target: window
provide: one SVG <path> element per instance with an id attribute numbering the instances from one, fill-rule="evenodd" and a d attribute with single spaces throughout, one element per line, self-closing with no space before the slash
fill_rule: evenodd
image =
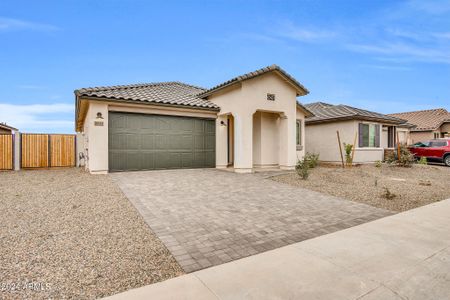
<path id="1" fill-rule="evenodd" d="M 297 146 L 301 146 L 302 144 L 302 133 L 301 135 L 302 127 L 302 122 L 301 120 L 297 120 L 296 123 L 296 144 Z"/>
<path id="2" fill-rule="evenodd" d="M 359 146 L 360 148 L 365 147 L 373 147 L 377 148 L 380 147 L 380 125 L 378 124 L 370 124 L 360 123 L 359 126 Z"/>
<path id="3" fill-rule="evenodd" d="M 445 141 L 431 141 L 429 145 L 429 147 L 443 147 L 447 146 L 447 142 Z"/>
<path id="4" fill-rule="evenodd" d="M 440 137 L 440 136 L 439 132 L 434 132 L 434 138 L 436 139 Z"/>

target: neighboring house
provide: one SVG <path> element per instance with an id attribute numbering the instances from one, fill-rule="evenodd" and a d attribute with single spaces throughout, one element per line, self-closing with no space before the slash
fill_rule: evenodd
<path id="1" fill-rule="evenodd" d="M 2 122 L 1 124 L 0 122 L 0 134 L 12 134 L 19 131 L 18 130 L 18 129 L 8 125 L 7 124 Z"/>
<path id="2" fill-rule="evenodd" d="M 322 102 L 315 102 L 304 106 L 315 115 L 306 119 L 306 143 L 305 145 L 308 152 L 320 154 L 320 161 L 336 163 L 341 161 L 339 146 L 337 136 L 337 131 L 339 131 L 341 143 L 353 144 L 356 137 L 356 144 L 354 160 L 355 163 L 364 163 L 384 160 L 384 150 L 390 148 L 394 148 L 396 144 L 398 130 L 407 132 L 409 125 L 405 124 L 406 121 L 398 118 L 345 105 L 334 105 Z M 406 133 L 399 142 L 406 143 L 408 136 Z M 345 158 L 344 147 L 343 152 Z"/>
<path id="3" fill-rule="evenodd" d="M 302 96 L 308 93 L 307 89 L 278 66 L 273 65 L 232 79 L 210 89 L 206 89 L 178 82 L 168 82 L 79 89 L 75 91 L 76 99 L 76 130 L 84 135 L 84 154 L 86 168 L 93 173 L 104 173 L 111 171 L 167 169 L 205 167 L 230 168 L 237 172 L 251 172 L 254 167 L 277 167 L 283 169 L 293 169 L 298 159 L 304 156 L 304 117 L 313 115 L 297 101 L 297 96 Z"/>
<path id="4" fill-rule="evenodd" d="M 390 114 L 390 116 L 401 118 L 406 120 L 412 124 L 416 127 L 411 129 L 411 144 L 423 141 L 427 141 L 431 139 L 438 138 L 450 137 L 450 114 L 447 110 L 443 108 L 435 109 L 417 111 L 400 113 Z"/>

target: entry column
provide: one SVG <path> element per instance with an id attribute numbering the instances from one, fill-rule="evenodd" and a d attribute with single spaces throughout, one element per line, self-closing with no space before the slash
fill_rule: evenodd
<path id="1" fill-rule="evenodd" d="M 234 156 L 234 166 L 235 172 L 242 173 L 248 173 L 252 172 L 253 162 L 253 113 L 242 113 L 234 115 L 234 143 L 235 147 Z"/>

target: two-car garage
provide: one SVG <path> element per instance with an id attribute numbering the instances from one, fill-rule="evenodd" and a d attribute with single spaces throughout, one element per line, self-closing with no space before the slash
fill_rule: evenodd
<path id="1" fill-rule="evenodd" d="M 211 119 L 177 116 L 142 114 L 119 112 L 109 112 L 108 133 L 109 171 L 153 170 L 164 169 L 196 168 L 215 167 L 215 120 Z"/>

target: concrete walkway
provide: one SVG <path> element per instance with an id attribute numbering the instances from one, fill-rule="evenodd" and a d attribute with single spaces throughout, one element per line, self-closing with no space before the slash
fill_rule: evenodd
<path id="1" fill-rule="evenodd" d="M 365 299 L 450 299 L 450 199 L 443 201 L 340 231 L 221 265 L 199 271 L 163 282 L 136 289 L 109 297 L 110 300 L 131 299 Z"/>

